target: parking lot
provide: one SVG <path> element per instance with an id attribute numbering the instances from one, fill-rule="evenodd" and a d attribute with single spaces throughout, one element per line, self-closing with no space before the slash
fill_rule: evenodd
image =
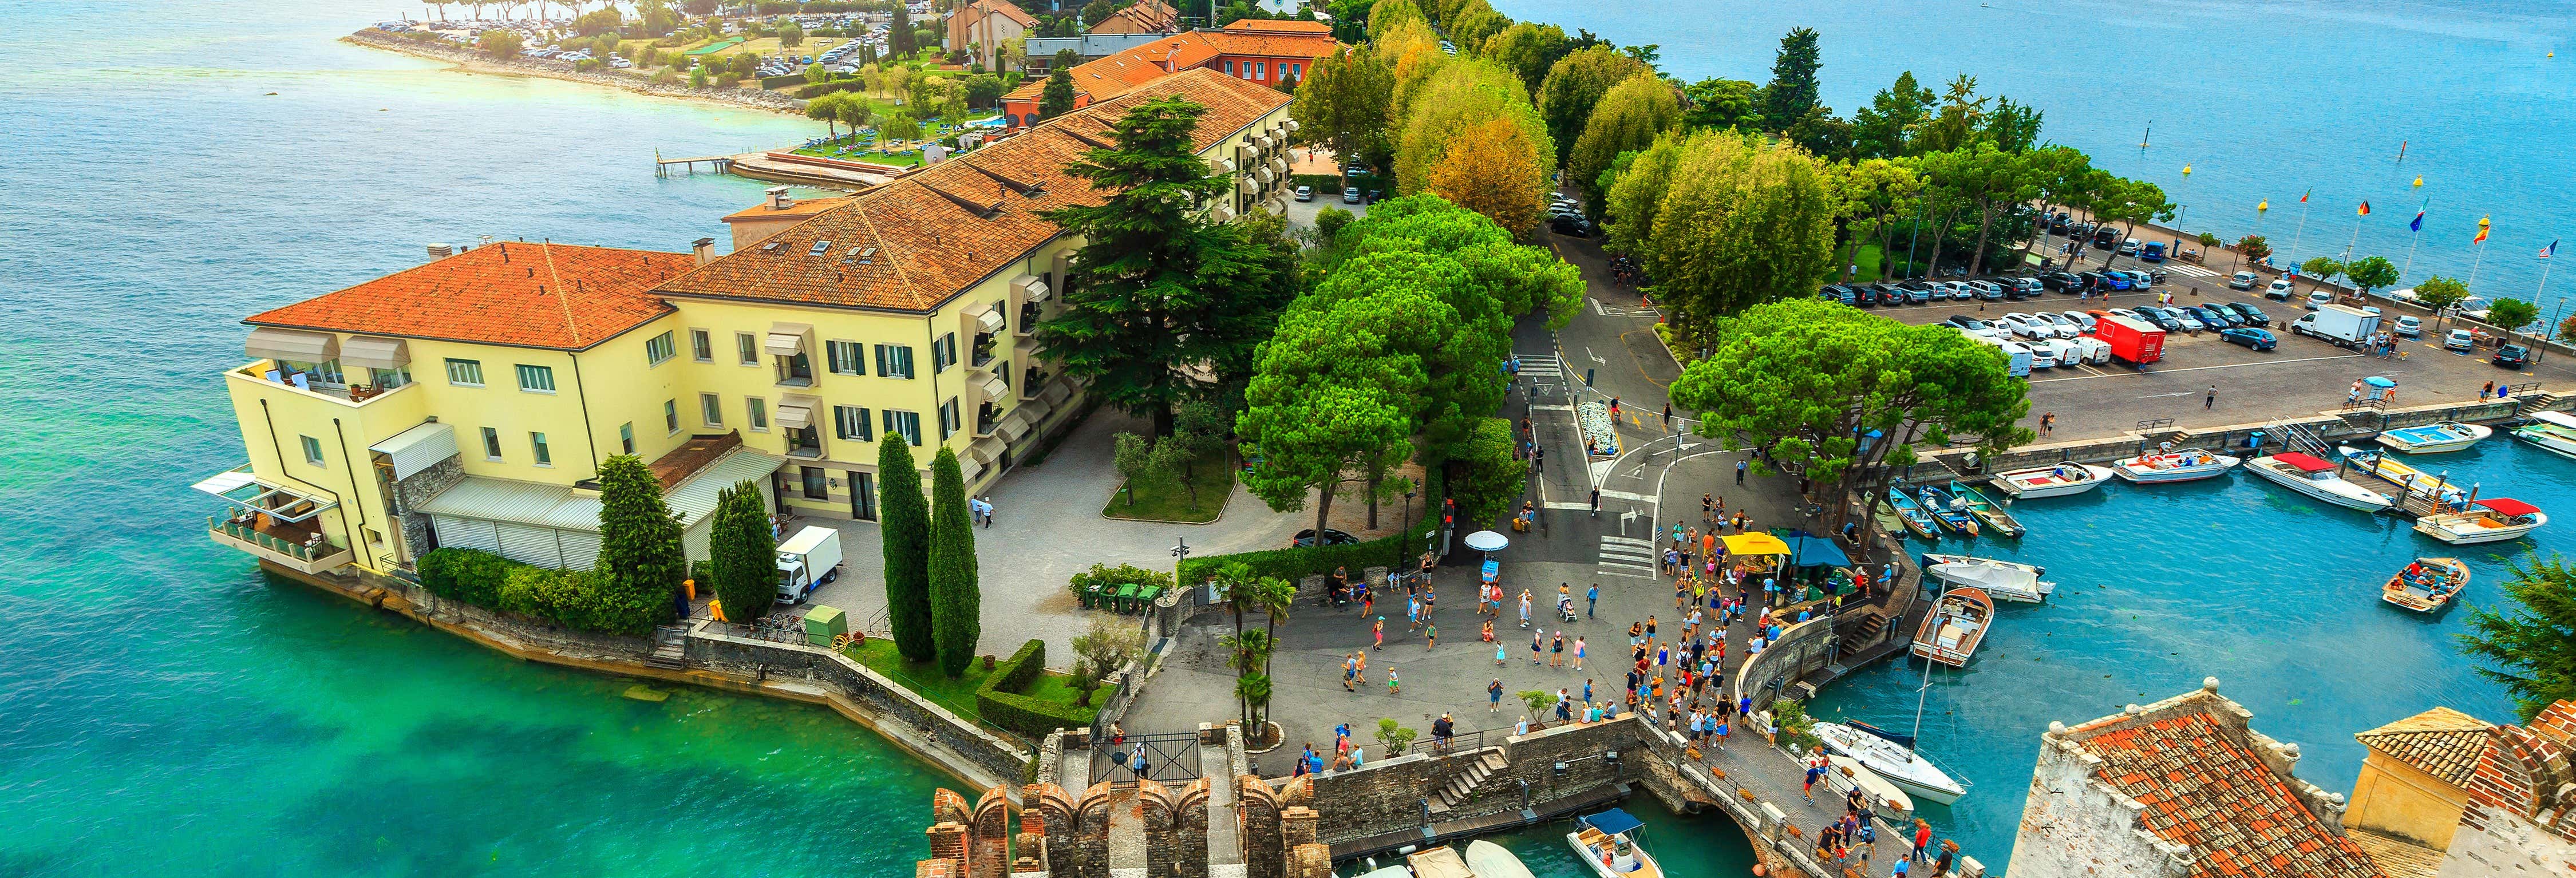
<path id="1" fill-rule="evenodd" d="M 2372 357 L 2319 339 L 2290 334 L 2286 325 L 2306 313 L 2298 299 L 2280 301 L 2226 287 L 2227 262 L 2208 268 L 2176 261 L 2150 267 L 2122 257 L 2113 268 L 2160 268 L 2171 273 L 2168 281 L 2146 290 L 2097 292 L 2088 302 L 2071 293 L 2050 292 L 2019 301 L 1948 301 L 1877 307 L 1875 311 L 1910 324 L 1939 323 L 1956 314 L 1991 322 L 2007 313 L 2125 308 L 2155 304 L 2159 294 L 2170 292 L 2177 305 L 2248 302 L 2268 316 L 2278 347 L 2262 352 L 2221 341 L 2217 332 L 2168 333 L 2161 360 L 2142 373 L 2125 362 L 2035 369 L 2030 377 L 2031 410 L 2023 425 L 2037 429 L 2041 416 L 2054 413 L 2055 430 L 2038 438 L 2042 442 L 2104 437 L 2170 419 L 2170 427 L 2187 429 L 2252 423 L 2342 409 L 2352 382 L 2371 375 L 2397 380 L 2395 406 L 2474 401 L 2486 383 L 2519 384 L 2538 382 L 2563 390 L 2576 380 L 2560 360 L 2546 359 L 2534 370 L 2511 371 L 2488 364 L 2489 348 L 2468 356 L 2444 351 L 2428 317 L 2422 339 L 2398 339 L 2405 359 Z M 2086 267 L 2098 265 L 2104 250 L 2087 249 Z M 2406 312 L 2382 302 L 2389 322 Z"/>

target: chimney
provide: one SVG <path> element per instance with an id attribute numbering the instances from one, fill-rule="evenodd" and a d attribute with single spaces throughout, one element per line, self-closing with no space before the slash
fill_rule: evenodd
<path id="1" fill-rule="evenodd" d="M 696 239 L 693 243 L 693 251 L 696 265 L 703 266 L 711 262 L 714 258 L 712 248 L 715 240 L 711 237 Z"/>
<path id="2" fill-rule="evenodd" d="M 444 243 L 429 243 L 426 249 L 430 258 L 434 259 L 443 258 L 454 254 L 454 250 L 451 245 Z"/>
<path id="3" fill-rule="evenodd" d="M 795 203 L 794 199 L 789 195 L 789 187 L 782 185 L 769 188 L 766 191 L 770 198 L 769 205 L 772 210 L 785 210 L 791 208 Z"/>

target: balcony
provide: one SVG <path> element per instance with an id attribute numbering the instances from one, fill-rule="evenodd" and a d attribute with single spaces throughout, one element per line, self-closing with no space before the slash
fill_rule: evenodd
<path id="1" fill-rule="evenodd" d="M 1015 334 L 1021 339 L 1031 339 L 1037 324 L 1042 320 L 1042 303 L 1037 301 L 1022 302 L 1018 319 L 1015 325 Z"/>
<path id="2" fill-rule="evenodd" d="M 226 545 L 272 563 L 307 574 L 323 573 L 349 565 L 355 556 L 349 549 L 332 544 L 309 523 L 291 522 L 256 513 L 238 512 L 231 516 L 209 516 L 207 520 L 210 537 L 219 544 Z"/>
<path id="3" fill-rule="evenodd" d="M 997 338 L 993 333 L 985 332 L 974 335 L 969 365 L 973 368 L 985 368 L 994 361 Z"/>
<path id="4" fill-rule="evenodd" d="M 406 382 L 389 387 L 379 384 L 348 384 L 315 377 L 317 373 L 309 371 L 290 372 L 282 369 L 275 361 L 259 360 L 244 365 L 227 373 L 234 379 L 246 381 L 305 397 L 353 406 L 361 406 L 411 388 L 417 382 Z"/>

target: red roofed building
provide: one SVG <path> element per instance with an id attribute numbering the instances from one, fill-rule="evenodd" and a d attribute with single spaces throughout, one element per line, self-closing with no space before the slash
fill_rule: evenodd
<path id="1" fill-rule="evenodd" d="M 2442 877 L 2576 875 L 2576 763 L 2576 702 L 2557 701 L 2523 726 L 2498 725 L 2466 775 L 2467 801 L 2439 872 Z"/>
<path id="2" fill-rule="evenodd" d="M 1181 28 L 1178 11 L 1172 6 L 1159 0 L 1138 0 L 1138 2 L 1119 10 L 1088 28 L 1090 34 L 1161 34 L 1178 32 Z"/>
<path id="3" fill-rule="evenodd" d="M 1071 68 L 1076 108 L 1109 100 L 1178 71 L 1208 69 L 1233 78 L 1270 86 L 1302 79 L 1309 64 L 1342 48 L 1325 24 L 1305 21 L 1241 20 L 1220 30 L 1202 30 L 1179 33 Z M 1000 99 L 1008 126 L 1015 129 L 1035 124 L 1046 80 L 1035 77 Z"/>
<path id="4" fill-rule="evenodd" d="M 975 0 L 958 9 L 948 17 L 945 31 L 946 47 L 953 51 L 972 51 L 971 58 L 988 70 L 998 70 L 998 49 L 1038 25 L 1034 17 L 1007 0 Z"/>

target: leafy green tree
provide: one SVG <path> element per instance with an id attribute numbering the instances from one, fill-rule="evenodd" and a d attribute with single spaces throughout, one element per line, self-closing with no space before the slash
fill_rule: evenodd
<path id="1" fill-rule="evenodd" d="M 1213 384 L 1201 388 L 1196 402 L 1214 405 L 1217 400 L 1227 400 L 1221 420 L 1202 422 L 1202 428 L 1192 431 L 1192 404 L 1184 404 L 1176 413 L 1178 431 L 1220 436 L 1240 404 L 1241 390 L 1255 371 L 1259 345 L 1271 337 L 1279 318 L 1305 287 L 1301 245 L 1284 215 L 1256 209 L 1227 223 L 1245 245 L 1242 256 L 1257 266 L 1256 278 L 1231 291 L 1231 306 L 1210 311 L 1195 337 Z"/>
<path id="2" fill-rule="evenodd" d="M 2265 237 L 2258 235 L 2246 235 L 2237 241 L 2234 248 L 2240 261 L 2259 263 L 2271 255 L 2272 251 Z"/>
<path id="3" fill-rule="evenodd" d="M 2451 315 L 2453 306 L 2468 298 L 2470 294 L 2465 284 L 2457 279 L 2435 274 L 2414 287 L 2413 292 L 2417 302 L 2435 313 L 2437 329 L 2442 319 Z"/>
<path id="4" fill-rule="evenodd" d="M 1940 105 L 1933 116 L 1924 125 L 1918 142 L 1924 152 L 1938 152 L 1954 150 L 1965 146 L 1982 131 L 1992 97 L 1976 94 L 1976 79 L 1963 73 L 1957 76 L 1947 85 Z"/>
<path id="5" fill-rule="evenodd" d="M 1982 121 L 1981 136 L 2009 153 L 2024 153 L 2034 148 L 2043 122 L 2043 113 L 2035 108 L 2015 102 L 2011 98 L 1998 96 L 1993 111 L 1986 114 Z"/>
<path id="6" fill-rule="evenodd" d="M 1629 254 L 1639 259 L 1651 276 L 1660 276 L 1649 242 L 1674 174 L 1681 162 L 1684 140 L 1668 132 L 1636 156 L 1605 190 L 1602 207 L 1605 243 L 1610 251 Z"/>
<path id="7" fill-rule="evenodd" d="M 879 123 L 879 130 L 885 139 L 908 141 L 921 139 L 924 133 L 922 126 L 912 111 L 897 110 Z"/>
<path id="8" fill-rule="evenodd" d="M 2102 222 L 2120 222 L 2124 224 L 2122 238 L 2134 238 L 2135 226 L 2141 222 L 2168 221 L 2174 216 L 2175 208 L 2159 187 L 2150 182 L 2111 177 L 2106 174 L 2092 187 L 2093 193 L 2084 205 L 2094 218 Z M 2119 255 L 2117 247 L 2107 251 L 2102 263 L 2102 268 L 2108 268 Z"/>
<path id="9" fill-rule="evenodd" d="M 892 19 L 888 34 L 888 44 L 890 52 L 897 58 L 910 58 L 916 49 L 913 43 L 914 31 L 910 21 L 907 3 L 897 2 L 892 4 Z"/>
<path id="10" fill-rule="evenodd" d="M 1886 158 L 1867 158 L 1856 163 L 1837 166 L 1834 178 L 1839 187 L 1843 206 L 1841 214 L 1848 226 L 1846 250 L 1840 265 L 1856 265 L 1858 249 L 1865 238 L 1876 235 L 1882 255 L 1890 252 L 1896 216 L 1912 210 L 1924 182 L 1910 163 Z"/>
<path id="11" fill-rule="evenodd" d="M 1055 118 L 1073 110 L 1077 97 L 1072 80 L 1069 66 L 1060 65 L 1052 69 L 1041 92 L 1038 108 L 1041 121 Z"/>
<path id="12" fill-rule="evenodd" d="M 688 563 L 678 520 L 664 502 L 659 481 L 639 456 L 617 454 L 602 463 L 597 478 L 600 485 L 600 549 L 594 565 L 600 594 L 600 629 L 639 635 L 671 617 L 673 598 L 688 575 Z"/>
<path id="13" fill-rule="evenodd" d="M 1763 89 L 1763 114 L 1766 119 L 1780 130 L 1820 109 L 1821 89 L 1817 74 L 1821 66 L 1817 31 L 1801 27 L 1790 30 L 1782 37 L 1772 70 L 1772 79 Z"/>
<path id="14" fill-rule="evenodd" d="M 1512 502 L 1523 495 L 1527 484 L 1528 464 L 1515 456 L 1513 431 L 1509 420 L 1500 418 L 1481 419 L 1456 455 L 1456 477 L 1448 483 L 1450 496 L 1457 501 L 1463 521 L 1481 523 L 1498 521 L 1510 510 Z"/>
<path id="15" fill-rule="evenodd" d="M 2469 631 L 2459 635 L 2462 652 L 2491 662 L 2496 667 L 2477 667 L 2478 673 L 2506 687 L 2525 721 L 2560 700 L 2576 699 L 2576 638 L 2568 635 L 2576 629 L 2576 571 L 2555 553 L 2544 559 L 2527 557 L 2514 563 L 2513 576 L 2502 588 L 2511 602 L 2476 607 L 2468 621 Z"/>
<path id="16" fill-rule="evenodd" d="M 1976 245 L 1971 252 L 1969 271 L 1972 276 L 1981 274 L 1993 223 L 2002 211 L 2025 204 L 2039 194 L 2022 156 L 2000 150 L 1991 142 L 1979 138 L 1956 150 L 1922 155 L 1917 167 L 1929 185 L 1945 190 L 1948 195 L 1976 212 L 1978 220 Z"/>
<path id="17" fill-rule="evenodd" d="M 929 569 L 930 513 L 909 443 L 897 434 L 889 433 L 880 438 L 878 467 L 880 524 L 884 582 L 891 634 L 899 653 L 912 662 L 929 661 L 937 656 Z"/>
<path id="18" fill-rule="evenodd" d="M 1745 80 L 1710 78 L 1685 86 L 1682 92 L 1690 104 L 1681 117 L 1681 124 L 1688 130 L 1735 128 L 1757 130 L 1763 127 L 1761 90 L 1756 84 Z"/>
<path id="19" fill-rule="evenodd" d="M 1488 40 L 1513 24 L 1511 19 L 1494 10 L 1487 0 L 1467 0 L 1458 13 L 1444 20 L 1445 30 L 1462 52 L 1479 53 Z"/>
<path id="20" fill-rule="evenodd" d="M 1403 755 L 1414 739 L 1418 738 L 1418 730 L 1401 726 L 1397 720 L 1390 718 L 1381 718 L 1374 736 L 1386 751 L 1387 759 Z"/>
<path id="21" fill-rule="evenodd" d="M 1001 77 L 988 73 L 969 75 L 963 82 L 963 95 L 966 105 L 972 108 L 989 108 L 995 106 L 997 101 L 1006 91 Z"/>
<path id="22" fill-rule="evenodd" d="M 1523 129 L 1509 118 L 1491 118 L 1460 131 L 1429 175 L 1422 189 L 1489 218 L 1517 237 L 1529 234 L 1534 229 L 1543 206 L 1546 173 L 1539 154 Z"/>
<path id="23" fill-rule="evenodd" d="M 1341 161 L 1381 167 L 1389 156 L 1387 136 L 1394 84 L 1393 67 L 1374 52 L 1352 49 L 1317 59 L 1307 66 L 1307 75 L 1299 83 L 1290 111 L 1300 127 L 1299 138 L 1326 145 Z"/>
<path id="24" fill-rule="evenodd" d="M 859 98 L 845 93 L 831 93 L 809 99 L 804 110 L 808 118 L 827 122 L 827 135 L 837 139 L 836 125 L 842 118 L 844 112 L 843 105 Z"/>
<path id="25" fill-rule="evenodd" d="M 1505 68 L 1519 78 L 1530 93 L 1539 93 L 1545 78 L 1556 61 L 1568 53 L 1567 39 L 1561 27 L 1551 24 L 1521 22 L 1513 24 L 1486 40 L 1479 54 Z"/>
<path id="26" fill-rule="evenodd" d="M 2051 146 L 2019 154 L 2022 178 L 2039 204 L 2038 216 L 2044 217 L 2055 208 L 2073 205 L 2088 198 L 2088 189 L 2100 175 L 2091 165 L 2089 156 L 2071 147 Z M 2033 222 L 2022 251 L 2026 258 L 2046 236 L 2045 223 Z"/>
<path id="27" fill-rule="evenodd" d="M 499 29 L 485 30 L 478 38 L 478 49 L 490 57 L 506 60 L 516 57 L 524 46 L 524 38 L 515 31 Z"/>
<path id="28" fill-rule="evenodd" d="M 1892 470 L 1914 462 L 1913 445 L 1971 439 L 1985 455 L 2031 440 L 2031 431 L 2015 424 L 2028 411 L 2025 382 L 2010 375 L 2000 350 L 1939 326 L 1909 326 L 1808 296 L 1759 305 L 1720 323 L 1710 357 L 1691 364 L 1672 386 L 1676 404 L 1701 414 L 1700 434 L 1720 440 L 1729 449 L 1768 448 L 1771 462 L 1796 465 L 1814 484 L 1810 499 L 1824 503 L 1837 528 L 1849 508 L 1839 498 L 1857 496 L 1874 505 Z"/>
<path id="29" fill-rule="evenodd" d="M 2346 266 L 2342 262 L 2326 256 L 2317 256 L 2306 261 L 2300 265 L 2301 272 L 2319 283 L 2329 283 L 2344 273 Z"/>
<path id="30" fill-rule="evenodd" d="M 1474 179 L 1493 180 L 1504 174 L 1529 174 L 1528 186 L 1544 188 L 1546 176 L 1560 161 L 1545 124 L 1520 92 L 1517 80 L 1497 66 L 1480 59 L 1452 59 L 1429 74 L 1399 117 L 1393 164 L 1398 191 L 1406 196 L 1432 190 L 1432 175 L 1448 164 L 1449 152 L 1469 143 L 1480 157 L 1474 161 L 1508 164 L 1511 170 L 1451 167 L 1452 174 L 1464 171 Z M 1512 141 L 1509 148 L 1526 153 L 1526 157 L 1504 155 L 1494 143 L 1476 143 L 1499 135 L 1488 123 L 1501 120 L 1520 127 L 1522 136 Z M 1534 214 L 1543 206 L 1539 190 L 1531 190 L 1529 211 Z"/>
<path id="31" fill-rule="evenodd" d="M 1616 86 L 1597 104 L 1570 155 L 1566 166 L 1569 175 L 1583 189 L 1587 208 L 1597 220 L 1605 193 L 1598 178 L 1620 153 L 1649 148 L 1660 134 L 1669 129 L 1681 115 L 1680 100 L 1668 83 L 1651 73 L 1639 73 Z"/>
<path id="32" fill-rule="evenodd" d="M 807 64 L 801 73 L 808 85 L 820 84 L 828 80 L 830 75 L 820 62 Z"/>
<path id="33" fill-rule="evenodd" d="M 692 68 L 689 73 L 688 82 L 689 87 L 693 89 L 702 89 L 707 87 L 710 81 L 709 66 L 702 64 L 700 66 Z"/>
<path id="34" fill-rule="evenodd" d="M 861 96 L 844 92 L 834 94 L 842 99 L 833 104 L 834 115 L 843 126 L 856 133 L 858 129 L 870 123 L 873 119 L 874 109 L 872 104 Z"/>
<path id="35" fill-rule="evenodd" d="M 782 48 L 794 48 L 800 46 L 804 43 L 806 36 L 802 26 L 791 20 L 781 25 L 776 32 Z"/>
<path id="36" fill-rule="evenodd" d="M 974 525 L 968 512 L 961 468 L 953 448 L 942 446 L 934 459 L 928 555 L 929 587 L 933 635 L 939 667 L 951 678 L 962 675 L 973 659 L 980 636 L 980 576 L 974 548 Z"/>
<path id="37" fill-rule="evenodd" d="M 709 532 L 711 587 L 731 618 L 748 623 L 769 609 L 778 590 L 777 545 L 758 481 L 746 480 L 736 485 L 720 489 Z"/>
<path id="38" fill-rule="evenodd" d="M 1345 486 L 1394 469 L 1412 453 L 1413 420 L 1406 392 L 1428 384 L 1419 364 L 1365 350 L 1369 362 L 1387 362 L 1391 367 L 1375 374 L 1336 375 L 1336 367 L 1359 367 L 1351 361 L 1330 362 L 1330 350 L 1315 346 L 1362 339 L 1336 339 L 1317 328 L 1302 327 L 1293 315 L 1264 349 L 1263 368 L 1247 388 L 1247 407 L 1236 423 L 1236 433 L 1261 459 L 1243 474 L 1244 486 L 1276 512 L 1305 509 L 1310 492 L 1315 496 L 1315 529 L 1324 529 L 1334 498 Z"/>
<path id="39" fill-rule="evenodd" d="M 2399 279 L 2399 271 L 2396 265 L 2381 256 L 2369 256 L 2352 262 L 2344 266 L 2344 275 L 2366 295 L 2370 290 L 2393 286 Z"/>
<path id="40" fill-rule="evenodd" d="M 2529 301 L 2513 298 L 2497 298 L 2490 304 L 2487 314 L 2487 321 L 2509 333 L 2516 333 L 2540 319 L 2537 305 Z"/>
<path id="41" fill-rule="evenodd" d="M 1868 157 L 1895 158 L 1915 154 L 1914 142 L 1919 129 L 1927 120 L 1938 97 L 1933 91 L 1920 85 L 1911 71 L 1904 71 L 1894 82 L 1892 86 L 1877 93 L 1869 105 L 1855 112 L 1854 123 L 1857 154 Z"/>
<path id="42" fill-rule="evenodd" d="M 1714 319 L 1765 301 L 1811 296 L 1833 269 L 1834 218 L 1843 204 L 1817 159 L 1792 147 L 1728 132 L 1706 132 L 1690 136 L 1655 223 L 1649 247 L 1660 297 L 1675 308 L 1672 324 L 1677 335 L 1694 335 L 1709 328 Z"/>
<path id="43" fill-rule="evenodd" d="M 1376 0 L 1366 17 L 1367 36 L 1373 41 L 1388 31 L 1407 23 L 1429 23 L 1428 19 L 1419 5 L 1410 0 Z"/>
<path id="44" fill-rule="evenodd" d="M 1556 147 L 1549 166 L 1563 163 L 1591 117 L 1594 107 L 1614 86 L 1649 68 L 1636 59 L 1603 45 L 1570 53 L 1556 62 L 1542 83 L 1537 101 L 1538 112 L 1544 121 L 1547 138 Z"/>

